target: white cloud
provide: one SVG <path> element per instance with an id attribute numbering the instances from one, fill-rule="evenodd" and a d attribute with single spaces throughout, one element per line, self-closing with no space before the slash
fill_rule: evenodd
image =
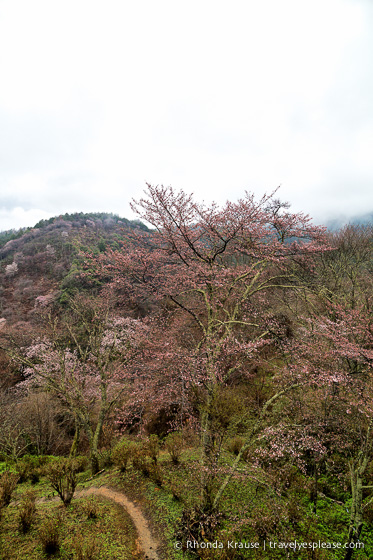
<path id="1" fill-rule="evenodd" d="M 34 208 L 53 214 L 76 210 L 108 210 L 132 217 L 128 204 L 132 196 L 139 197 L 146 181 L 182 187 L 207 201 L 238 197 L 246 189 L 262 193 L 283 184 L 280 195 L 294 203 L 296 209 L 327 216 L 336 212 L 365 211 L 373 206 L 370 184 L 373 177 L 372 149 L 373 115 L 371 104 L 373 83 L 370 59 L 373 48 L 373 10 L 371 4 L 358 0 L 282 0 L 191 1 L 184 3 L 169 0 L 109 1 L 67 0 L 58 3 L 50 0 L 1 0 L 0 5 L 0 122 L 0 207 L 9 209 L 8 223 L 21 226 L 15 205 L 28 211 Z"/>
<path id="2" fill-rule="evenodd" d="M 26 211 L 20 207 L 16 207 L 11 210 L 0 208 L 0 231 L 7 231 L 15 228 L 14 224 L 16 224 L 16 228 L 30 227 L 34 225 L 42 219 L 47 219 L 53 216 L 53 214 L 45 212 L 44 210 L 35 208 L 31 210 Z"/>

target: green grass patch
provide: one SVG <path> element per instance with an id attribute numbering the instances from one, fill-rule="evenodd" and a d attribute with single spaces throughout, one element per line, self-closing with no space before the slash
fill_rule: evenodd
<path id="1" fill-rule="evenodd" d="M 57 550 L 53 554 L 53 558 L 64 560 L 114 560 L 131 560 L 139 557 L 135 529 L 129 516 L 122 507 L 101 497 L 91 496 L 74 500 L 69 508 L 64 508 L 59 502 L 41 503 L 37 504 L 37 511 L 35 520 L 28 533 L 22 534 L 19 525 L 19 511 L 17 507 L 8 507 L 4 512 L 1 523 L 0 542 L 0 559 L 5 560 L 18 560 L 22 558 L 29 560 L 43 560 L 49 555 L 45 552 L 41 536 L 44 530 L 51 530 L 48 526 L 48 519 L 56 520 L 59 537 Z"/>

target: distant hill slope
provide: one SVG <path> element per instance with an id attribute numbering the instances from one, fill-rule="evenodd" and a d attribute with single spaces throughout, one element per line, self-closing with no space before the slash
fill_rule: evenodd
<path id="1" fill-rule="evenodd" d="M 370 213 L 358 216 L 351 219 L 350 222 L 352 224 L 360 225 L 372 223 L 373 221 L 373 212 L 370 212 Z"/>
<path id="2" fill-rule="evenodd" d="M 131 221 L 110 213 L 74 213 L 39 221 L 35 227 L 0 233 L 0 317 L 11 323 L 32 320 L 38 307 L 50 301 L 57 301 L 62 304 L 75 292 L 85 288 L 80 277 L 82 259 L 79 255 L 81 250 L 96 253 L 104 251 L 107 247 L 118 248 L 122 241 L 126 230 L 136 228 L 148 230 L 146 226 L 138 221 Z"/>
<path id="3" fill-rule="evenodd" d="M 33 321 L 39 308 L 49 302 L 57 302 L 63 306 L 75 292 L 88 289 L 92 292 L 92 285 L 88 285 L 81 277 L 83 262 L 80 252 L 85 251 L 97 254 L 104 251 L 109 247 L 119 248 L 128 229 L 138 228 L 149 231 L 145 225 L 138 221 L 131 221 L 113 214 L 100 212 L 88 213 L 80 213 L 66 214 L 38 222 L 33 228 L 25 228 L 0 233 L 0 318 L 12 323 Z M 335 231 L 347 223 L 358 224 L 373 223 L 373 213 L 368 213 L 348 220 L 343 218 L 331 220 L 327 223 L 328 229 Z"/>
<path id="4" fill-rule="evenodd" d="M 40 220 L 34 227 L 22 228 L 15 230 L 0 231 L 0 250 L 9 241 L 19 239 L 26 233 L 32 230 L 38 229 L 41 233 L 46 227 L 50 226 L 55 227 L 56 223 L 63 221 L 70 223 L 75 227 L 80 227 L 90 225 L 94 222 L 97 227 L 101 227 L 107 229 L 115 225 L 134 227 L 139 227 L 146 230 L 149 229 L 138 220 L 131 221 L 125 218 L 122 218 L 115 214 L 102 212 L 97 212 L 85 213 L 81 212 L 79 213 L 65 214 L 45 220 Z"/>
<path id="5" fill-rule="evenodd" d="M 346 224 L 361 225 L 365 225 L 373 223 L 373 212 L 348 218 L 344 216 L 329 220 L 325 224 L 330 231 L 336 231 L 341 228 Z"/>

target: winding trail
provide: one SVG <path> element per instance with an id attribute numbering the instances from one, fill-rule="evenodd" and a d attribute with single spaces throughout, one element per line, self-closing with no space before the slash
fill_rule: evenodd
<path id="1" fill-rule="evenodd" d="M 136 528 L 139 538 L 141 549 L 145 555 L 145 558 L 149 560 L 160 560 L 156 550 L 160 544 L 155 540 L 150 531 L 148 523 L 140 509 L 121 492 L 116 491 L 105 486 L 100 487 L 92 487 L 88 489 L 79 491 L 75 493 L 75 497 L 77 498 L 88 495 L 100 495 L 117 503 L 126 509 L 132 520 Z"/>
<path id="2" fill-rule="evenodd" d="M 152 535 L 147 521 L 141 511 L 140 507 L 134 504 L 126 495 L 119 491 L 114 490 L 104 485 L 99 487 L 93 487 L 76 491 L 73 500 L 86 496 L 93 495 L 102 496 L 111 500 L 125 508 L 135 526 L 138 536 L 138 545 L 141 551 L 144 555 L 145 560 L 160 560 L 157 551 L 159 543 Z M 36 503 L 40 503 L 61 500 L 57 495 L 52 497 L 43 497 L 38 499 Z M 13 505 L 19 505 L 19 501 L 13 501 Z"/>

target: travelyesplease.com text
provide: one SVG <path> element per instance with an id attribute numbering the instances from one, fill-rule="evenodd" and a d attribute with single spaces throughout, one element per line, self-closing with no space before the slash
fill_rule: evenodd
<path id="1" fill-rule="evenodd" d="M 307 549 L 331 549 L 333 550 L 345 548 L 363 549 L 365 544 L 361 542 L 351 543 L 344 543 L 332 541 L 311 541 L 307 542 L 294 540 L 289 542 L 279 541 L 273 541 L 269 540 L 260 542 L 236 541 L 230 541 L 222 542 L 217 540 L 213 541 L 201 541 L 187 540 L 184 546 L 183 542 L 178 541 L 174 543 L 174 547 L 179 550 L 184 549 L 249 549 L 253 550 L 258 549 L 268 550 L 285 549 L 296 551 Z"/>

